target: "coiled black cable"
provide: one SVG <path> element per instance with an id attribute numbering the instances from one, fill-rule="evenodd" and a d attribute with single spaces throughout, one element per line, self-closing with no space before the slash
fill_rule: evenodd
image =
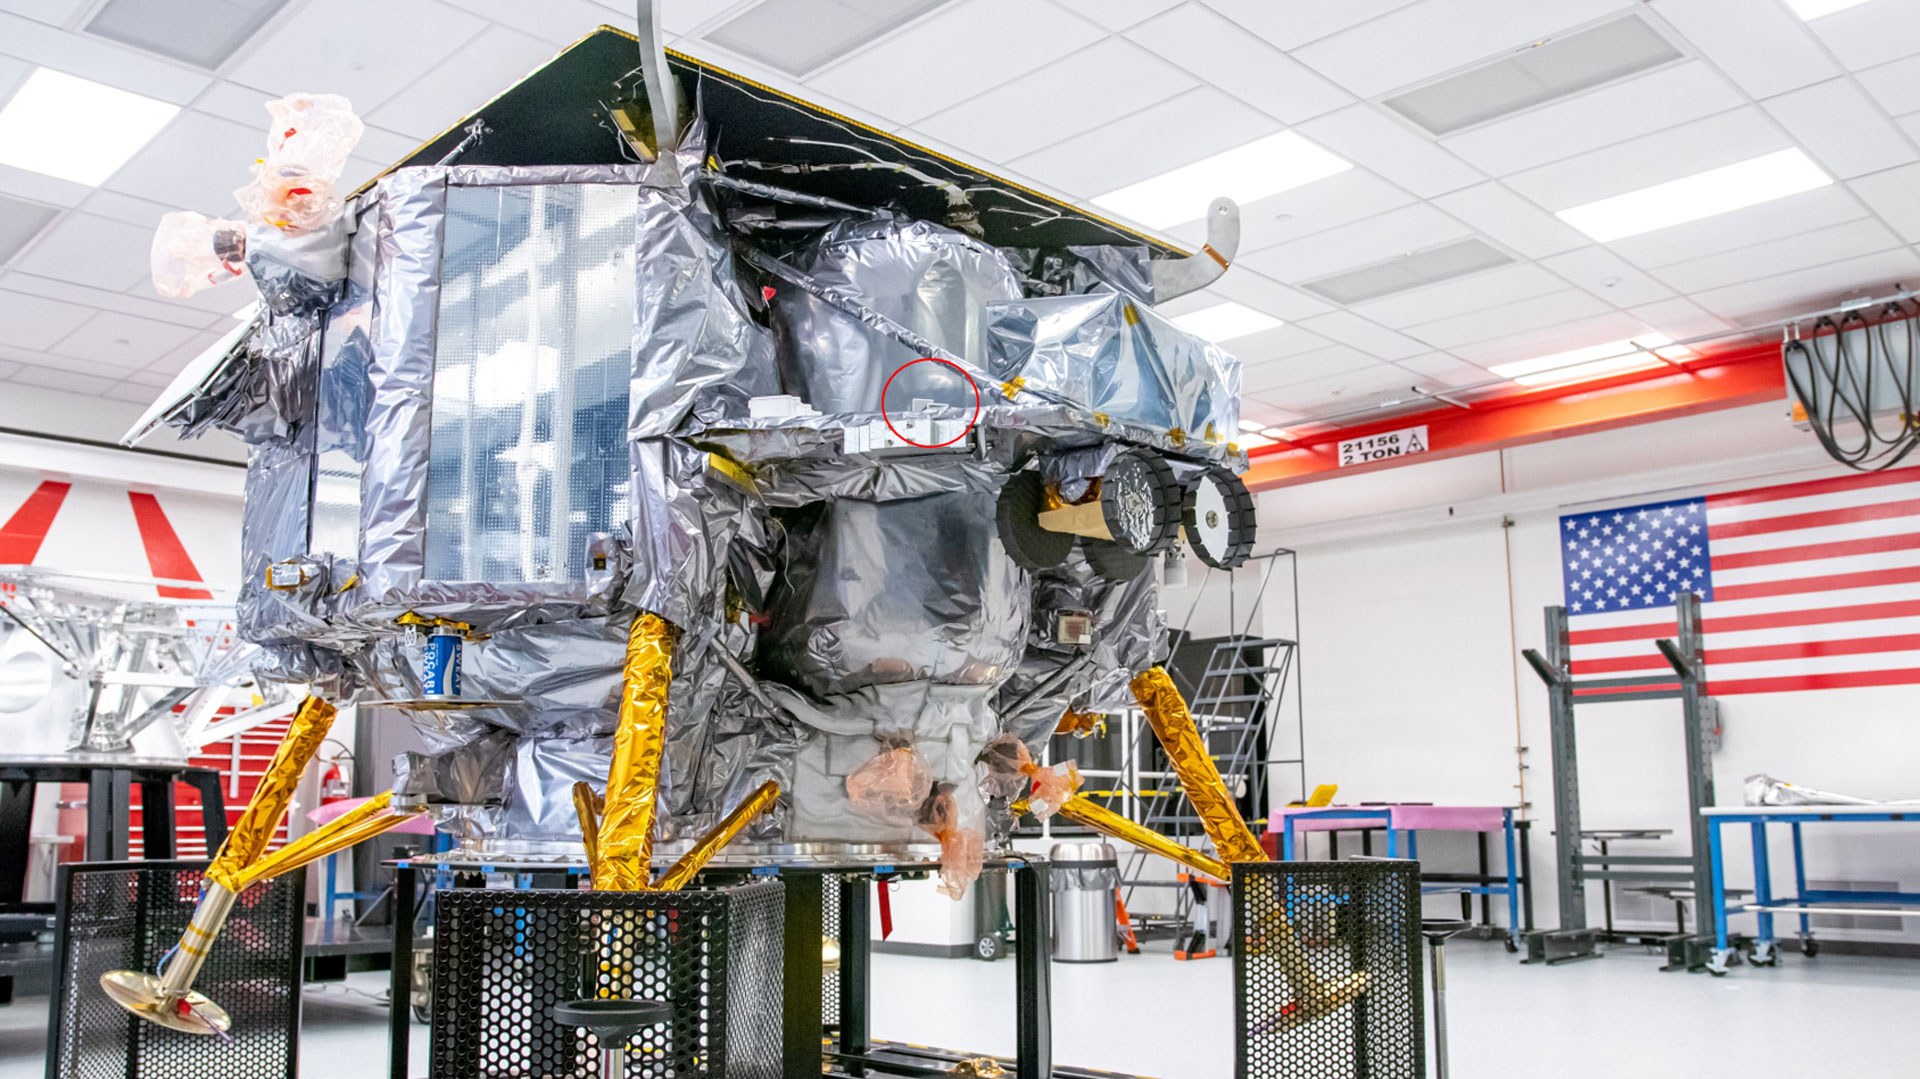
<path id="1" fill-rule="evenodd" d="M 1823 315 L 1808 338 L 1793 337 L 1783 345 L 1783 362 L 1788 382 L 1822 447 L 1836 460 L 1858 471 L 1879 471 L 1896 465 L 1920 445 L 1920 386 L 1916 386 L 1916 374 L 1920 372 L 1920 326 L 1901 302 L 1888 303 L 1872 323 L 1856 309 L 1837 320 Z"/>

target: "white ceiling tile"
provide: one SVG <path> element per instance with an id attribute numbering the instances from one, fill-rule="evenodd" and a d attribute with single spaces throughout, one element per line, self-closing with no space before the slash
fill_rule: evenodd
<path id="1" fill-rule="evenodd" d="M 1482 366 L 1489 367 L 1509 362 L 1552 355 L 1562 352 L 1630 338 L 1649 332 L 1649 328 L 1637 318 L 1625 312 L 1611 312 L 1512 334 L 1508 336 L 1456 347 L 1449 350 L 1458 357 Z"/>
<path id="2" fill-rule="evenodd" d="M 661 19 L 664 30 L 673 35 L 687 34 L 704 27 L 709 23 L 718 23 L 756 4 L 760 0 L 660 0 Z M 601 22 L 632 30 L 635 19 L 635 0 L 597 0 L 599 5 L 608 9 L 614 17 L 602 17 Z"/>
<path id="3" fill-rule="evenodd" d="M 1715 64 L 1743 89 L 1755 97 L 1767 97 L 1831 77 L 1841 73 L 1796 15 L 1776 0 L 1652 0 L 1653 11 L 1668 21 L 1708 60 Z"/>
<path id="4" fill-rule="evenodd" d="M 187 328 L 115 312 L 101 312 L 73 333 L 65 338 L 52 350 L 59 355 L 130 371 L 149 365 L 161 356 L 183 344 L 194 336 L 194 331 Z"/>
<path id="5" fill-rule="evenodd" d="M 1541 260 L 1542 265 L 1615 307 L 1629 307 L 1671 297 L 1673 291 L 1603 246 L 1591 246 Z"/>
<path id="6" fill-rule="evenodd" d="M 1295 322 L 1333 309 L 1331 305 L 1317 298 L 1282 284 L 1248 266 L 1237 261 L 1230 270 L 1205 289 L 1181 298 L 1175 303 L 1155 308 L 1172 311 L 1191 310 L 1224 300 L 1233 300 L 1289 322 Z"/>
<path id="7" fill-rule="evenodd" d="M 1462 346 L 1511 336 L 1601 314 L 1609 310 L 1609 305 L 1578 289 L 1567 290 L 1485 310 L 1457 315 L 1410 327 L 1405 332 L 1430 346 L 1424 352 L 1434 348 L 1456 351 Z"/>
<path id="8" fill-rule="evenodd" d="M 1643 322 L 1650 328 L 1676 341 L 1731 330 L 1731 324 L 1707 312 L 1692 301 L 1679 297 L 1631 308 L 1628 313 Z"/>
<path id="9" fill-rule="evenodd" d="M 263 153 L 266 135 L 264 122 L 251 127 L 195 111 L 185 111 L 103 185 L 115 191 L 166 204 L 171 208 L 190 209 L 211 216 L 233 216 L 236 208 L 233 192 L 249 181 L 253 162 Z"/>
<path id="10" fill-rule="evenodd" d="M 256 44 L 251 55 L 227 72 L 231 80 L 279 95 L 297 91 L 338 93 L 347 97 L 359 113 L 370 114 L 426 71 L 467 48 L 487 23 L 478 17 L 434 0 L 410 0 L 399 4 L 377 0 L 330 0 L 298 9 Z"/>
<path id="11" fill-rule="evenodd" d="M 152 402 L 157 395 L 156 389 L 127 382 L 123 382 L 101 391 L 100 395 L 109 399 L 143 405 Z"/>
<path id="12" fill-rule="evenodd" d="M 1252 398 L 1243 397 L 1240 406 L 1240 415 L 1243 420 L 1273 426 L 1280 426 L 1299 419 L 1298 413 L 1262 402 Z"/>
<path id="13" fill-rule="evenodd" d="M 119 290 L 132 286 L 147 277 L 152 230 L 82 213 L 71 213 L 44 232 L 31 248 L 11 263 L 19 271 L 71 282 Z"/>
<path id="14" fill-rule="evenodd" d="M 1060 61 L 1105 36 L 1102 29 L 1051 4 L 1034 0 L 969 0 L 949 7 L 887 40 L 884 46 L 859 52 L 806 80 L 807 86 L 902 123 L 911 123 L 1052 62 Z M 1037 111 L 1041 103 L 1030 103 L 1021 116 Z M 937 57 L 937 70 L 928 66 Z"/>
<path id="15" fill-rule="evenodd" d="M 1644 135 L 1745 104 L 1748 99 L 1705 63 L 1682 63 L 1444 138 L 1441 144 L 1472 165 L 1492 175 L 1501 176 Z"/>
<path id="16" fill-rule="evenodd" d="M 1373 105 L 1359 104 L 1307 122 L 1297 128 L 1299 133 L 1360 166 L 1366 167 L 1423 197 L 1431 197 L 1482 181 L 1484 175 L 1428 140 L 1377 111 Z"/>
<path id="17" fill-rule="evenodd" d="M 450 0 L 454 4 L 494 22 L 549 42 L 549 55 L 558 50 L 550 46 L 567 45 L 582 38 L 599 25 L 610 22 L 607 9 L 589 0 L 545 0 L 532 4 L 519 0 Z M 633 29 L 636 5 L 628 3 L 625 10 L 626 20 L 618 20 L 622 29 Z M 674 19 L 673 5 L 669 5 L 661 20 L 668 33 L 677 32 L 666 25 Z"/>
<path id="18" fill-rule="evenodd" d="M 0 290 L 0 341 L 11 347 L 30 350 L 45 351 L 85 322 L 94 312 L 88 308 L 9 291 Z"/>
<path id="19" fill-rule="evenodd" d="M 1270 406 L 1291 410 L 1308 416 L 1329 414 L 1343 410 L 1368 407 L 1370 395 L 1386 392 L 1410 391 L 1413 382 L 1408 371 L 1386 362 L 1377 362 L 1366 367 L 1265 391 L 1258 395 L 1257 400 Z"/>
<path id="20" fill-rule="evenodd" d="M 1349 346 L 1331 345 L 1320 349 L 1280 358 L 1244 363 L 1242 370 L 1242 394 L 1257 396 L 1287 386 L 1379 367 L 1381 360 Z"/>
<path id="21" fill-rule="evenodd" d="M 1807 25 L 1849 70 L 1859 71 L 1894 60 L 1920 53 L 1920 5 L 1908 0 L 1877 0 L 1810 21 Z"/>
<path id="22" fill-rule="evenodd" d="M 485 96 L 474 100 L 457 116 L 450 116 L 443 127 L 420 137 L 399 133 L 368 124 L 353 152 L 357 156 L 384 163 L 398 162 L 416 149 L 428 138 L 449 126 L 461 116 L 483 104 L 507 85 L 503 83 Z"/>
<path id="23" fill-rule="evenodd" d="M 10 99 L 36 67 L 33 63 L 13 57 L 0 54 L 0 104 Z"/>
<path id="24" fill-rule="evenodd" d="M 1287 323 L 1271 329 L 1223 342 L 1223 346 L 1246 366 L 1326 348 L 1334 342 L 1293 323 Z"/>
<path id="25" fill-rule="evenodd" d="M 1881 104 L 1888 112 L 1897 116 L 1920 110 L 1920 54 L 1861 72 L 1856 76 L 1858 83 Z"/>
<path id="26" fill-rule="evenodd" d="M 61 207 L 76 207 L 92 189 L 87 186 L 6 165 L 0 165 L 0 194 Z"/>
<path id="27" fill-rule="evenodd" d="M 1866 217 L 1867 211 L 1845 186 L 1835 185 L 1641 235 L 1615 240 L 1608 245 L 1615 253 L 1644 268 L 1654 268 Z"/>
<path id="28" fill-rule="evenodd" d="M 160 217 L 174 207 L 102 188 L 94 191 L 83 200 L 79 208 L 82 212 L 142 227 L 150 230 L 156 228 Z"/>
<path id="29" fill-rule="evenodd" d="M 1083 198 L 1094 197 L 1278 131 L 1277 121 L 1211 87 L 1198 87 L 1115 122 L 1107 124 L 1010 162 L 1013 168 Z M 1152 154 L 1142 153 L 1142 131 L 1160 132 Z"/>
<path id="30" fill-rule="evenodd" d="M 1920 198 L 1915 198 L 1915 192 L 1920 190 L 1920 164 L 1913 164 L 1853 179 L 1846 185 L 1910 243 L 1920 243 Z"/>
<path id="31" fill-rule="evenodd" d="M 1699 293 L 1800 268 L 1819 266 L 1901 246 L 1904 242 L 1876 218 L 1861 219 L 1715 255 L 1664 266 L 1656 271 L 1657 276 L 1685 294 Z"/>
<path id="32" fill-rule="evenodd" d="M 1587 237 L 1536 204 L 1523 198 L 1499 183 L 1484 183 L 1439 196 L 1432 200 L 1435 205 L 1462 220 L 1486 236 L 1530 258 L 1537 258 L 1582 246 L 1590 241 Z"/>
<path id="33" fill-rule="evenodd" d="M 1695 295 L 1693 299 L 1709 311 L 1730 318 L 1786 317 L 1808 311 L 1828 308 L 1856 295 L 1882 296 L 1892 293 L 1895 285 L 1920 281 L 1920 256 L 1908 247 L 1819 266 L 1804 268 Z"/>
<path id="34" fill-rule="evenodd" d="M 27 18 L 0 12 L 0 53 L 167 102 L 183 105 L 189 102 L 213 80 L 209 74 L 98 37 L 59 29 Z"/>
<path id="35" fill-rule="evenodd" d="M 125 381 L 128 385 L 140 387 L 146 390 L 149 400 L 154 396 L 156 390 L 166 388 L 175 374 L 149 368 L 128 373 Z"/>
<path id="36" fill-rule="evenodd" d="M 1203 0 L 1207 5 L 1280 48 L 1290 50 L 1410 5 L 1413 0 L 1265 0 Z"/>
<path id="37" fill-rule="evenodd" d="M 4 0 L 0 5 L 1 10 L 55 26 L 66 26 L 80 10 L 90 5 L 91 0 Z"/>
<path id="38" fill-rule="evenodd" d="M 1520 263 L 1353 305 L 1351 310 L 1381 324 L 1400 329 L 1464 313 L 1486 309 L 1566 290 L 1566 281 L 1532 263 Z"/>
<path id="39" fill-rule="evenodd" d="M 23 369 L 23 365 L 15 362 L 0 360 L 0 379 L 10 379 L 13 374 Z"/>
<path id="40" fill-rule="evenodd" d="M 1241 206 L 1241 252 L 1245 254 L 1359 221 L 1415 202 L 1411 194 L 1371 173 L 1355 169 Z M 1170 230 L 1175 239 L 1191 247 L 1204 241 L 1204 222 L 1191 222 Z"/>
<path id="41" fill-rule="evenodd" d="M 74 393 L 99 395 L 118 383 L 116 379 L 81 373 L 65 367 L 48 367 L 25 363 L 18 370 L 7 376 L 10 381 L 38 387 L 61 390 Z"/>
<path id="42" fill-rule="evenodd" d="M 1371 263 L 1470 235 L 1470 230 L 1456 220 L 1426 204 L 1416 203 L 1347 225 L 1331 229 L 1243 256 L 1241 260 L 1252 268 L 1280 280 L 1295 283 Z"/>
<path id="43" fill-rule="evenodd" d="M 1391 360 L 1409 357 L 1430 351 L 1429 346 L 1348 311 L 1338 310 L 1303 321 L 1299 325 L 1303 328 L 1381 359 Z"/>
<path id="44" fill-rule="evenodd" d="M 1843 179 L 1878 171 L 1914 161 L 1917 155 L 1906 137 L 1850 79 L 1837 78 L 1770 99 L 1762 104 L 1826 170 Z"/>
<path id="45" fill-rule="evenodd" d="M 1190 75 L 1130 43 L 1117 39 L 1108 39 L 916 123 L 915 128 L 969 149 L 972 154 L 992 161 L 1010 161 L 1101 125 L 1126 117 L 1199 85 Z M 1030 108 L 1034 102 L 1047 102 L 1045 109 Z"/>
<path id="46" fill-rule="evenodd" d="M 1294 59 L 1272 47 L 1207 8 L 1189 3 L 1128 31 L 1131 40 L 1166 57 L 1219 88 L 1291 125 L 1351 103 L 1352 97 Z"/>
<path id="47" fill-rule="evenodd" d="M 1895 118 L 1895 122 L 1907 135 L 1911 139 L 1920 141 L 1920 112 L 1916 112 Z"/>
<path id="48" fill-rule="evenodd" d="M 1424 0 L 1294 50 L 1294 56 L 1360 97 L 1372 97 L 1484 60 L 1633 6 L 1618 0 Z"/>
<path id="49" fill-rule="evenodd" d="M 1551 210 L 1557 211 L 1789 148 L 1793 142 L 1756 106 L 1726 112 L 1514 175 L 1506 180 L 1514 190 Z"/>
<path id="50" fill-rule="evenodd" d="M 1419 380 L 1418 384 L 1427 385 L 1438 382 L 1444 388 L 1462 387 L 1493 381 L 1497 377 L 1484 369 L 1446 354 L 1437 352 L 1397 361 L 1397 365 L 1408 371 Z"/>
<path id="51" fill-rule="evenodd" d="M 206 312 L 156 297 L 142 297 L 18 271 L 0 275 L 0 288 L 103 310 L 117 311 L 197 329 L 206 325 Z"/>
<path id="52" fill-rule="evenodd" d="M 1183 0 L 1055 0 L 1059 5 L 1075 12 L 1112 30 L 1123 30 L 1179 4 Z"/>
<path id="53" fill-rule="evenodd" d="M 406 92 L 365 115 L 369 124 L 387 128 L 404 136 L 400 147 L 377 145 L 378 140 L 364 140 L 358 151 L 372 158 L 391 161 L 400 158 L 418 142 L 444 130 L 545 62 L 554 53 L 551 43 L 505 27 L 491 27 L 463 46 L 453 57 L 432 68 L 406 88 Z"/>
<path id="54" fill-rule="evenodd" d="M 222 80 L 215 80 L 191 103 L 193 109 L 229 120 L 260 132 L 263 149 L 265 145 L 267 123 L 269 118 L 266 106 L 276 95 L 254 88 Z"/>

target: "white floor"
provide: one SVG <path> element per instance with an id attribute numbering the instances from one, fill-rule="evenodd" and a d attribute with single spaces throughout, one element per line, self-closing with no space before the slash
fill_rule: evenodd
<path id="1" fill-rule="evenodd" d="M 1776 970 L 1737 968 L 1726 977 L 1659 973 L 1658 960 L 1631 948 L 1600 960 L 1547 969 L 1521 966 L 1497 945 L 1470 941 L 1449 946 L 1449 1018 L 1453 1074 L 1461 1079 L 1552 1076 L 1556 1079 L 1612 1079 L 1619 1076 L 1745 1077 L 1757 1074 L 1868 1077 L 1920 1076 L 1920 961 L 1827 956 L 1809 961 L 1788 953 Z M 1177 963 L 1162 953 L 1104 965 L 1054 965 L 1056 1061 L 1173 1079 L 1222 1079 L 1232 1074 L 1230 960 Z M 1013 963 L 876 956 L 874 1031 L 881 1038 L 1008 1054 L 1013 1048 Z M 350 983 L 307 990 L 301 1071 L 305 1079 L 375 1079 L 386 1070 L 385 1008 L 367 995 L 384 990 L 384 974 L 355 975 Z M 0 1011 L 0 1079 L 44 1076 L 45 998 L 24 998 Z M 413 1075 L 426 1075 L 427 1027 L 415 1026 Z"/>

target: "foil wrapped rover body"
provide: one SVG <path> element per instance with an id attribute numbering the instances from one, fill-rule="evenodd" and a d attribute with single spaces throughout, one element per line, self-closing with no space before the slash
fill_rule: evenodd
<path id="1" fill-rule="evenodd" d="M 681 151 L 627 163 L 426 163 L 393 169 L 348 202 L 337 224 L 296 236 L 251 228 L 248 254 L 266 310 L 157 415 L 188 431 L 222 429 L 249 441 L 240 628 L 265 651 L 268 677 L 337 684 L 341 693 L 406 711 L 431 750 L 401 763 L 397 796 L 441 806 L 471 843 L 493 854 L 560 855 L 580 848 L 573 784 L 606 782 L 636 619 L 649 614 L 673 627 L 655 833 L 666 844 L 699 836 L 771 779 L 783 794 L 745 835 L 768 850 L 892 851 L 937 837 L 952 860 L 985 832 L 995 740 L 1018 739 L 1037 753 L 1064 714 L 1130 707 L 1128 680 L 1160 659 L 1165 636 L 1150 562 L 1183 541 L 1210 564 L 1233 566 L 1252 543 L 1251 501 L 1238 481 L 1238 361 L 1152 312 L 1157 252 L 1147 242 L 998 244 L 967 216 L 781 188 L 791 170 L 720 146 L 707 94 L 739 91 L 700 74 Z M 457 694 L 420 667 L 418 636 L 454 627 L 464 641 Z M 301 270 L 326 243 L 337 244 L 338 276 Z"/>

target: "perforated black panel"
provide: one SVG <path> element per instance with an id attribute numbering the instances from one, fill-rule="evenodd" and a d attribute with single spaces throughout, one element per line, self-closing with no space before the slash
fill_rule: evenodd
<path id="1" fill-rule="evenodd" d="M 241 895 L 193 986 L 232 1016 L 231 1042 L 164 1029 L 133 1017 L 109 1000 L 98 984 L 101 975 L 115 969 L 155 970 L 163 955 L 176 944 L 197 903 L 205 862 L 78 863 L 61 867 L 56 972 L 47 1057 L 48 1079 L 195 1079 L 296 1076 L 303 918 L 304 874 L 296 873 L 259 884 Z"/>
<path id="2" fill-rule="evenodd" d="M 1411 860 L 1235 864 L 1234 868 L 1237 1075 L 1245 1079 L 1310 1076 L 1320 1079 L 1424 1079 L 1426 1072 L 1418 868 Z"/>
<path id="3" fill-rule="evenodd" d="M 598 1045 L 591 1033 L 554 1022 L 554 1004 L 597 997 L 666 1001 L 673 1017 L 628 1041 L 628 1079 L 778 1079 L 781 1067 L 783 885 L 768 881 L 730 888 L 651 893 L 455 889 L 439 892 L 435 949 L 431 1075 L 437 1079 L 501 1079 L 523 1077 L 591 1079 L 598 1075 Z"/>

